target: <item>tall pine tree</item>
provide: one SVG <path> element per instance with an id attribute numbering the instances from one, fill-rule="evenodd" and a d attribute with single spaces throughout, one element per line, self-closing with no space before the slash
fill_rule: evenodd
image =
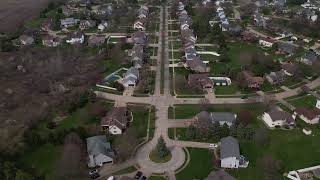
<path id="1" fill-rule="evenodd" d="M 160 136 L 160 139 L 159 137 L 158 142 L 156 146 L 156 150 L 158 155 L 158 157 L 163 158 L 169 155 L 170 153 L 169 149 L 168 149 L 164 140 L 162 136 Z"/>

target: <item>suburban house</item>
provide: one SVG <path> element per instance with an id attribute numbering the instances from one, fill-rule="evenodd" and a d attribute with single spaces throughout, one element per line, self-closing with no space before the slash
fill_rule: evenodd
<path id="1" fill-rule="evenodd" d="M 183 3 L 181 2 L 179 2 L 178 6 L 178 10 L 181 11 L 183 11 L 185 7 Z"/>
<path id="2" fill-rule="evenodd" d="M 237 168 L 241 167 L 246 168 L 250 162 L 246 161 L 245 157 L 240 155 L 239 143 L 238 140 L 233 137 L 229 136 L 228 137 L 222 138 L 220 141 L 220 151 L 221 167 L 224 168 Z"/>
<path id="3" fill-rule="evenodd" d="M 185 57 L 187 61 L 190 61 L 194 59 L 197 55 L 196 48 L 195 50 L 194 46 L 190 46 L 186 48 L 185 49 Z"/>
<path id="4" fill-rule="evenodd" d="M 263 7 L 264 7 L 268 4 L 266 0 L 257 0 L 255 3 L 256 6 L 260 8 Z"/>
<path id="5" fill-rule="evenodd" d="M 103 164 L 108 163 L 113 163 L 113 160 L 114 154 L 111 148 L 111 146 L 109 142 L 108 143 L 105 135 L 100 135 L 102 136 L 94 136 L 86 139 L 87 143 L 87 150 L 89 158 L 88 165 L 88 167 L 93 168 L 99 166 L 103 166 Z"/>
<path id="6" fill-rule="evenodd" d="M 320 100 L 317 100 L 316 104 L 316 108 L 320 109 Z"/>
<path id="7" fill-rule="evenodd" d="M 298 66 L 295 64 L 289 63 L 285 63 L 281 65 L 282 71 L 288 76 L 294 76 L 297 72 L 298 70 Z"/>
<path id="8" fill-rule="evenodd" d="M 315 52 L 311 50 L 309 51 L 302 57 L 301 58 L 301 62 L 308 65 L 312 65 L 314 63 L 319 60 L 319 58 Z"/>
<path id="9" fill-rule="evenodd" d="M 19 37 L 19 41 L 21 45 L 30 45 L 34 44 L 35 40 L 34 40 L 33 36 L 24 34 Z"/>
<path id="10" fill-rule="evenodd" d="M 284 71 L 281 70 L 276 72 L 271 72 L 271 73 L 266 75 L 266 79 L 269 83 L 273 85 L 277 85 L 281 84 L 285 81 L 286 77 L 286 75 Z"/>
<path id="11" fill-rule="evenodd" d="M 212 122 L 213 123 L 219 123 L 220 126 L 222 126 L 225 124 L 226 124 L 230 127 L 231 126 L 235 123 L 237 115 L 229 112 L 212 112 L 202 111 L 196 115 L 194 119 L 196 122 L 199 121 L 203 121 L 203 120 Z"/>
<path id="12" fill-rule="evenodd" d="M 259 45 L 263 46 L 264 47 L 268 47 L 269 48 L 273 46 L 274 42 L 274 40 L 270 38 L 262 38 L 260 39 L 259 40 Z"/>
<path id="13" fill-rule="evenodd" d="M 91 35 L 88 40 L 88 45 L 92 47 L 99 46 L 103 45 L 105 42 L 105 36 L 103 35 Z"/>
<path id="14" fill-rule="evenodd" d="M 295 53 L 296 49 L 296 48 L 293 44 L 289 43 L 280 42 L 276 43 L 278 44 L 278 51 L 283 54 L 293 55 Z"/>
<path id="15" fill-rule="evenodd" d="M 70 33 L 67 38 L 66 41 L 66 43 L 73 44 L 82 44 L 84 41 L 84 33 L 83 33 L 80 31 L 73 31 L 75 32 Z"/>
<path id="16" fill-rule="evenodd" d="M 236 180 L 236 179 L 225 171 L 226 170 L 221 169 L 217 171 L 215 171 L 215 170 L 210 173 L 207 178 L 203 179 L 206 180 Z"/>
<path id="17" fill-rule="evenodd" d="M 66 28 L 74 26 L 79 22 L 79 19 L 69 18 L 64 18 L 66 19 L 61 19 L 60 21 L 61 23 L 60 24 L 62 28 Z"/>
<path id="18" fill-rule="evenodd" d="M 296 112 L 298 116 L 304 121 L 309 124 L 315 124 L 319 123 L 320 115 L 320 109 L 316 108 L 310 109 L 304 107 L 300 107 L 295 109 L 295 114 Z"/>
<path id="19" fill-rule="evenodd" d="M 142 5 L 138 11 L 138 18 L 142 19 L 140 18 L 146 18 L 148 16 L 149 12 L 149 8 L 147 6 L 143 5 Z"/>
<path id="20" fill-rule="evenodd" d="M 81 30 L 88 29 L 92 28 L 96 26 L 96 21 L 94 20 L 81 20 L 79 26 L 79 27 Z"/>
<path id="21" fill-rule="evenodd" d="M 97 7 L 97 8 L 92 11 L 94 13 L 100 16 L 110 16 L 112 14 L 113 10 L 112 6 L 110 5 L 112 4 L 103 4 L 105 5 L 101 5 Z"/>
<path id="22" fill-rule="evenodd" d="M 44 46 L 51 47 L 55 47 L 59 46 L 62 42 L 62 39 L 58 38 L 60 37 L 55 37 L 50 35 L 46 35 L 42 37 L 42 43 Z"/>
<path id="23" fill-rule="evenodd" d="M 104 31 L 108 26 L 108 22 L 106 21 L 102 21 L 98 26 L 98 30 L 100 31 Z"/>
<path id="24" fill-rule="evenodd" d="M 147 37 L 145 32 L 141 31 L 137 31 L 132 35 L 132 39 L 135 44 L 143 45 L 143 46 L 147 45 Z"/>
<path id="25" fill-rule="evenodd" d="M 191 41 L 191 42 L 195 43 L 197 41 L 197 37 L 194 36 L 193 30 L 189 29 L 182 29 L 181 32 L 181 38 L 183 42 Z"/>
<path id="26" fill-rule="evenodd" d="M 109 131 L 110 134 L 117 135 L 122 134 L 126 129 L 128 125 L 128 121 L 127 108 L 125 107 L 114 107 L 102 118 L 101 122 L 101 126 L 104 131 Z"/>
<path id="27" fill-rule="evenodd" d="M 210 78 L 214 84 L 214 86 L 226 86 L 231 85 L 232 82 L 230 78 L 226 77 L 210 77 Z"/>
<path id="28" fill-rule="evenodd" d="M 192 70 L 193 71 L 199 73 L 203 73 L 208 72 L 208 70 L 205 63 L 199 58 L 201 57 L 194 57 L 193 60 L 187 60 L 186 62 L 186 66 Z"/>
<path id="29" fill-rule="evenodd" d="M 264 78 L 260 77 L 253 76 L 251 73 L 251 72 L 246 71 L 242 71 L 241 73 L 248 88 L 259 89 L 262 84 L 263 84 L 264 80 Z"/>
<path id="30" fill-rule="evenodd" d="M 303 9 L 301 13 L 302 17 L 311 23 L 315 23 L 318 19 L 318 15 L 316 11 L 315 10 L 307 9 Z"/>
<path id="31" fill-rule="evenodd" d="M 145 31 L 146 29 L 145 24 L 146 26 L 146 18 L 142 18 L 137 20 L 134 22 L 133 28 L 136 30 Z"/>
<path id="32" fill-rule="evenodd" d="M 295 125 L 295 121 L 294 116 L 289 113 L 275 108 L 271 110 L 267 112 L 266 112 L 262 115 L 262 119 L 266 125 L 270 128 L 286 126 L 285 125 L 293 126 Z"/>
<path id="33" fill-rule="evenodd" d="M 260 14 L 257 13 L 253 15 L 254 23 L 256 26 L 265 28 L 267 25 L 267 21 L 269 20 L 268 18 L 263 16 Z"/>
<path id="34" fill-rule="evenodd" d="M 206 90 L 213 89 L 214 86 L 212 81 L 209 79 L 208 74 L 189 74 L 188 77 L 188 84 L 191 88 L 195 88 L 201 90 Z"/>
<path id="35" fill-rule="evenodd" d="M 184 22 L 180 25 L 180 29 L 182 30 L 186 30 L 190 28 L 188 27 L 190 27 L 188 23 Z"/>
<path id="36" fill-rule="evenodd" d="M 124 78 L 122 79 L 122 83 L 124 86 L 125 87 L 135 86 L 137 84 L 139 77 L 139 70 L 134 67 L 130 67 L 124 75 Z"/>

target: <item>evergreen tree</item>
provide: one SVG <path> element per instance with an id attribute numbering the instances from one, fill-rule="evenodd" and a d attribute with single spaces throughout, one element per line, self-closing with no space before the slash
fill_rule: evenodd
<path id="1" fill-rule="evenodd" d="M 166 145 L 166 144 L 162 136 L 158 139 L 158 142 L 156 146 L 156 150 L 159 157 L 162 158 L 167 157 L 165 156 L 169 155 L 170 152 Z"/>

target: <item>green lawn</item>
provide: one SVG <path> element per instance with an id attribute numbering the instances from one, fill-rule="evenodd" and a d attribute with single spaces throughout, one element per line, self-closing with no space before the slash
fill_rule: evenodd
<path id="1" fill-rule="evenodd" d="M 130 166 L 130 167 L 120 170 L 112 174 L 115 175 L 119 175 L 132 173 L 138 170 L 133 166 Z"/>
<path id="2" fill-rule="evenodd" d="M 303 107 L 310 108 L 314 108 L 316 104 L 317 98 L 311 95 L 303 95 L 305 96 L 295 97 L 292 99 L 291 98 L 287 101 L 291 104 L 296 107 Z"/>
<path id="3" fill-rule="evenodd" d="M 186 132 L 187 134 L 187 128 L 169 128 L 168 130 L 168 134 L 169 138 L 175 140 L 176 137 L 176 140 L 187 141 L 193 141 L 202 142 L 213 143 L 217 143 L 217 139 L 213 138 L 207 139 L 194 139 L 187 137 Z M 174 135 L 174 130 L 177 133 L 175 134 Z"/>
<path id="4" fill-rule="evenodd" d="M 167 179 L 161 176 L 151 176 L 147 179 L 150 180 L 165 180 Z"/>
<path id="5" fill-rule="evenodd" d="M 40 27 L 44 21 L 46 19 L 40 18 L 36 18 L 38 19 L 34 19 L 26 22 L 25 27 L 30 28 L 40 28 Z"/>
<path id="6" fill-rule="evenodd" d="M 185 180 L 202 179 L 206 178 L 213 169 L 213 159 L 212 154 L 209 150 L 205 149 L 201 149 L 189 148 L 188 149 L 190 153 L 190 161 L 186 168 L 177 174 L 176 175 L 176 179 L 179 180 Z"/>
<path id="7" fill-rule="evenodd" d="M 245 155 L 249 159 L 250 163 L 248 168 L 231 171 L 230 173 L 234 175 L 237 179 L 242 180 L 250 180 L 263 179 L 256 166 L 256 161 L 261 157 L 267 154 L 272 155 L 274 159 L 281 160 L 284 166 L 284 172 L 288 172 L 290 170 L 299 169 L 317 165 L 319 164 L 318 158 L 317 158 L 320 152 L 320 143 L 318 143 L 319 138 L 320 134 L 319 130 L 316 131 L 314 136 L 307 136 L 302 133 L 300 128 L 293 130 L 288 131 L 278 130 L 269 130 L 270 138 L 270 142 L 265 147 L 261 147 L 257 145 L 252 141 L 248 142 L 244 141 L 240 143 L 241 154 Z"/>
<path id="8" fill-rule="evenodd" d="M 128 105 L 129 109 L 133 114 L 133 121 L 131 124 L 132 127 L 135 128 L 138 135 L 138 138 L 141 138 L 146 137 L 147 133 L 147 129 L 149 114 L 149 107 L 144 105 Z"/>
<path id="9" fill-rule="evenodd" d="M 233 84 L 229 85 L 231 86 L 215 86 L 215 94 L 218 95 L 226 95 L 235 94 L 240 91 L 240 90 L 237 85 Z"/>
<path id="10" fill-rule="evenodd" d="M 61 152 L 63 147 L 59 146 L 55 146 L 51 144 L 45 144 L 38 148 L 31 151 L 26 152 L 22 155 L 22 159 L 19 161 L 25 166 L 23 167 L 35 168 L 37 172 L 41 174 L 45 174 L 46 178 L 46 180 L 54 180 L 56 179 L 54 175 L 56 173 L 55 171 L 57 167 L 57 161 L 60 157 Z"/>

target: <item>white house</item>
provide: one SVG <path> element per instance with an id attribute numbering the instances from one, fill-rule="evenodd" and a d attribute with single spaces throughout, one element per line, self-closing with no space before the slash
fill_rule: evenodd
<path id="1" fill-rule="evenodd" d="M 104 131 L 108 131 L 110 134 L 117 135 L 121 134 L 126 130 L 128 123 L 127 108 L 125 107 L 113 107 L 101 120 L 101 126 Z"/>
<path id="2" fill-rule="evenodd" d="M 180 29 L 183 30 L 189 29 L 189 24 L 185 22 L 186 23 L 184 23 L 180 25 Z"/>
<path id="3" fill-rule="evenodd" d="M 320 100 L 317 100 L 316 104 L 316 108 L 320 109 Z"/>
<path id="4" fill-rule="evenodd" d="M 136 30 L 146 31 L 144 30 L 146 29 L 143 21 L 142 20 L 139 20 L 135 21 L 133 28 Z"/>
<path id="5" fill-rule="evenodd" d="M 221 167 L 224 168 L 237 168 L 241 167 L 245 168 L 247 167 L 249 163 L 244 157 L 240 155 L 239 144 L 238 140 L 233 137 L 229 136 L 224 138 L 223 137 L 220 141 L 221 143 L 220 147 L 220 151 Z"/>
<path id="6" fill-rule="evenodd" d="M 108 22 L 106 21 L 102 21 L 98 26 L 98 30 L 100 31 L 104 31 L 108 26 Z"/>
<path id="7" fill-rule="evenodd" d="M 295 111 L 299 116 L 302 120 L 309 124 L 315 124 L 319 123 L 320 115 L 320 109 L 316 108 L 313 109 L 309 109 L 302 107 L 295 109 Z"/>
<path id="8" fill-rule="evenodd" d="M 108 163 L 113 163 L 113 160 L 114 154 L 112 150 L 109 141 L 108 143 L 105 135 L 100 135 L 102 136 L 94 136 L 86 139 L 87 143 L 87 150 L 89 158 L 88 167 L 93 168 L 99 166 L 101 167 L 103 164 Z"/>
<path id="9" fill-rule="evenodd" d="M 269 48 L 273 46 L 274 42 L 272 39 L 264 38 L 263 38 L 259 40 L 259 45 L 266 47 L 270 47 Z"/>
<path id="10" fill-rule="evenodd" d="M 84 43 L 84 35 L 83 33 L 79 31 L 76 31 L 70 34 L 69 35 L 67 39 L 66 38 L 66 43 L 73 44 L 80 44 Z"/>
<path id="11" fill-rule="evenodd" d="M 295 123 L 294 117 L 289 113 L 284 111 L 281 111 L 277 109 L 274 109 L 268 112 L 265 112 L 262 117 L 262 119 L 266 125 L 270 128 L 279 127 L 277 126 L 281 127 L 285 125 L 294 125 Z"/>

